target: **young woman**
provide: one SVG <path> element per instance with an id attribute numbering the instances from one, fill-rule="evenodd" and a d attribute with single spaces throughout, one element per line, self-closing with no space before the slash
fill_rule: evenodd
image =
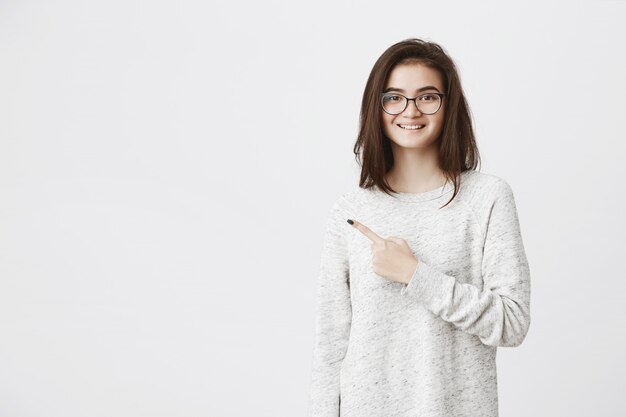
<path id="1" fill-rule="evenodd" d="M 359 185 L 338 197 L 329 213 L 319 276 L 316 339 L 313 352 L 310 409 L 311 417 L 498 417 L 496 351 L 498 346 L 518 347 L 526 337 L 530 323 L 530 271 L 523 244 L 512 187 L 500 177 L 476 171 L 479 156 L 469 112 L 454 62 L 438 44 L 412 38 L 390 46 L 374 64 L 363 95 L 359 134 L 354 150 L 362 167 Z"/>

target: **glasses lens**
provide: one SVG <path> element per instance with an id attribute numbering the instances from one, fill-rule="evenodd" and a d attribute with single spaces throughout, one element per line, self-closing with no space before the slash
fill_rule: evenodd
<path id="1" fill-rule="evenodd" d="M 418 107 L 421 112 L 427 114 L 431 114 L 436 112 L 439 109 L 441 97 L 435 94 L 424 94 L 417 99 L 418 104 L 419 103 Z"/>
<path id="2" fill-rule="evenodd" d="M 382 105 L 384 110 L 389 113 L 394 114 L 398 114 L 402 112 L 406 104 L 406 100 L 403 96 L 394 94 L 385 94 L 382 98 Z"/>

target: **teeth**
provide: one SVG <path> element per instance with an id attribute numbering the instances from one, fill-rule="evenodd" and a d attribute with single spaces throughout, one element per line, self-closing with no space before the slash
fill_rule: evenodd
<path id="1" fill-rule="evenodd" d="M 401 128 L 411 130 L 420 129 L 424 127 L 424 125 L 399 125 Z"/>

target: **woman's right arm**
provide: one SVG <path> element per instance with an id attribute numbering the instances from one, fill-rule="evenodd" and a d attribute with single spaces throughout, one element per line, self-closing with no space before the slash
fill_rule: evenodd
<path id="1" fill-rule="evenodd" d="M 341 365 L 347 350 L 351 324 L 352 314 L 350 295 L 348 254 L 345 235 L 347 220 L 341 207 L 341 198 L 333 204 L 328 217 L 322 252 L 317 291 L 317 310 L 315 336 L 315 343 L 313 351 L 310 393 L 310 417 L 338 417 L 340 396 L 339 376 Z"/>

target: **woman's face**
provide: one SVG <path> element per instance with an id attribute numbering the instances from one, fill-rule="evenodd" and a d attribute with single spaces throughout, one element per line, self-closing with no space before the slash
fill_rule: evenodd
<path id="1" fill-rule="evenodd" d="M 433 145 L 442 131 L 444 121 L 445 97 L 438 112 L 431 115 L 424 114 L 416 108 L 414 101 L 409 101 L 404 111 L 396 115 L 390 115 L 381 109 L 383 132 L 392 142 L 401 147 L 408 148 L 420 148 L 425 149 Z M 390 91 L 397 92 L 409 98 L 414 97 L 430 92 L 444 92 L 442 78 L 438 71 L 422 64 L 415 63 L 409 64 L 399 64 L 391 71 L 384 92 Z M 399 125 L 424 125 L 422 129 L 411 130 L 405 129 Z"/>

